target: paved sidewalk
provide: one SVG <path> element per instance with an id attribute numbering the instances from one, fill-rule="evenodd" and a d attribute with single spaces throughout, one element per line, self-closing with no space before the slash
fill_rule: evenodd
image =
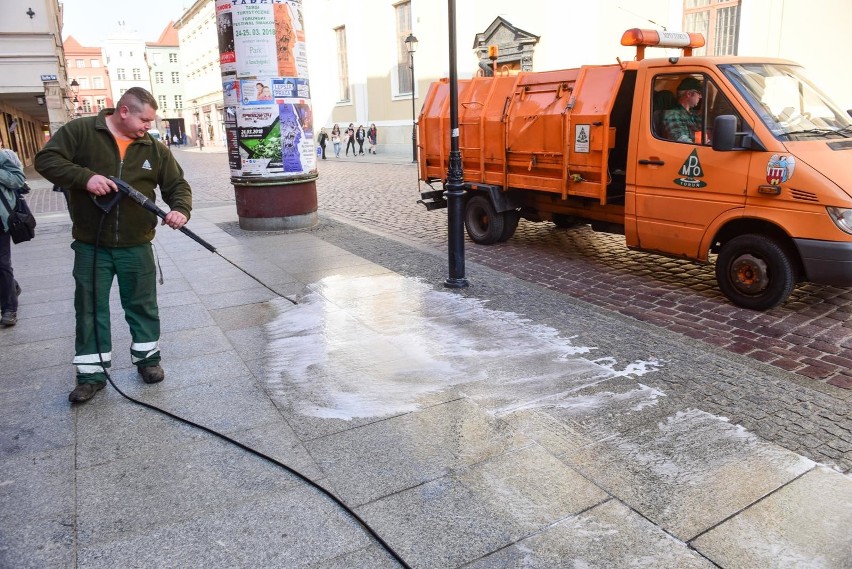
<path id="1" fill-rule="evenodd" d="M 129 337 L 116 296 L 113 300 L 113 380 L 131 395 L 226 434 L 288 464 L 335 492 L 379 533 L 412 567 L 770 567 L 847 567 L 852 554 L 852 478 L 777 445 L 666 389 L 673 381 L 707 381 L 721 374 L 808 397 L 816 395 L 779 370 L 645 325 L 474 264 L 467 269 L 480 286 L 454 292 L 441 287 L 444 259 L 325 218 L 315 230 L 251 234 L 239 230 L 233 205 L 196 209 L 189 227 L 219 249 L 215 256 L 179 233 L 161 229 L 155 242 L 165 282 L 159 289 L 166 382 L 145 386 L 129 362 Z M 338 506 L 281 469 L 206 434 L 127 402 L 109 387 L 85 405 L 70 406 L 74 325 L 69 222 L 65 213 L 40 214 L 36 240 L 13 248 L 14 271 L 23 288 L 19 325 L 3 331 L 0 395 L 0 567 L 393 567 L 398 566 Z M 630 361 L 613 357 L 616 345 L 634 350 Z"/>

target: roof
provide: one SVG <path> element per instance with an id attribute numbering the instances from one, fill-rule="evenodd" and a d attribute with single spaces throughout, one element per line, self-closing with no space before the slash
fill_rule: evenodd
<path id="1" fill-rule="evenodd" d="M 530 43 L 534 44 L 538 42 L 540 37 L 519 28 L 513 25 L 502 17 L 498 16 L 488 27 L 484 32 L 476 34 L 473 47 L 475 49 L 493 42 L 496 35 L 501 32 L 504 37 L 511 37 L 514 43 Z"/>
<path id="2" fill-rule="evenodd" d="M 99 47 L 92 47 L 82 46 L 76 39 L 69 35 L 68 37 L 63 40 L 63 48 L 66 53 L 83 54 L 83 53 L 100 54 L 102 49 Z"/>
<path id="3" fill-rule="evenodd" d="M 179 46 L 179 39 L 177 30 L 174 25 L 174 21 L 170 21 L 167 25 L 156 42 L 146 42 L 146 46 L 164 46 L 175 47 Z"/>

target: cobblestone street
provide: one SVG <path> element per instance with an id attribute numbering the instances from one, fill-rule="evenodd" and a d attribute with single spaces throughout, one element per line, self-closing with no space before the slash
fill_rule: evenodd
<path id="1" fill-rule="evenodd" d="M 737 308 L 724 298 L 716 286 L 713 267 L 627 250 L 623 237 L 593 232 L 587 227 L 565 230 L 548 223 L 522 222 L 513 238 L 495 246 L 480 246 L 465 240 L 467 260 L 603 308 L 768 365 L 780 372 L 793 372 L 801 389 L 792 391 L 770 386 L 752 389 L 748 378 L 722 371 L 712 380 L 683 377 L 667 378 L 681 397 L 698 399 L 715 412 L 797 452 L 848 471 L 852 468 L 852 418 L 848 407 L 852 396 L 852 291 L 812 285 L 798 286 L 787 303 L 764 313 Z M 321 161 L 318 188 L 320 213 L 410 247 L 432 252 L 446 250 L 446 210 L 428 212 L 416 202 L 419 197 L 415 168 L 402 157 L 378 157 Z M 194 188 L 196 209 L 234 201 L 224 153 L 176 150 L 176 154 Z M 65 210 L 59 193 L 34 191 L 30 202 L 38 212 Z M 473 290 L 490 284 L 471 280 Z M 390 246 L 379 238 L 373 248 Z M 355 240 L 340 237 L 341 247 Z"/>

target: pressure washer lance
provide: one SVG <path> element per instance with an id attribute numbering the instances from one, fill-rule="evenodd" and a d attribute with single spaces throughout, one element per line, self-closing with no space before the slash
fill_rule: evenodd
<path id="1" fill-rule="evenodd" d="M 143 194 L 119 178 L 110 176 L 109 179 L 113 181 L 121 192 L 127 195 L 146 209 L 150 211 L 162 219 L 165 219 L 167 213 L 155 205 L 153 201 L 148 198 Z M 179 230 L 213 253 L 217 253 L 216 248 L 183 225 Z"/>

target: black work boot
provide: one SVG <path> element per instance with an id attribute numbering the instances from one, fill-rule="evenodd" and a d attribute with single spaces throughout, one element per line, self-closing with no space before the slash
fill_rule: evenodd
<path id="1" fill-rule="evenodd" d="M 14 326 L 17 322 L 17 316 L 16 311 L 3 311 L 0 317 L 0 325 L 5 327 L 9 327 Z"/>
<path id="2" fill-rule="evenodd" d="M 69 401 L 73 403 L 81 403 L 89 400 L 100 390 L 104 388 L 106 382 L 101 382 L 97 383 L 86 383 L 78 384 L 75 388 L 69 395 Z"/>
<path id="3" fill-rule="evenodd" d="M 145 367 L 139 366 L 137 368 L 138 372 L 142 377 L 144 383 L 151 384 L 163 381 L 165 376 L 163 368 L 158 363 L 157 365 Z"/>

